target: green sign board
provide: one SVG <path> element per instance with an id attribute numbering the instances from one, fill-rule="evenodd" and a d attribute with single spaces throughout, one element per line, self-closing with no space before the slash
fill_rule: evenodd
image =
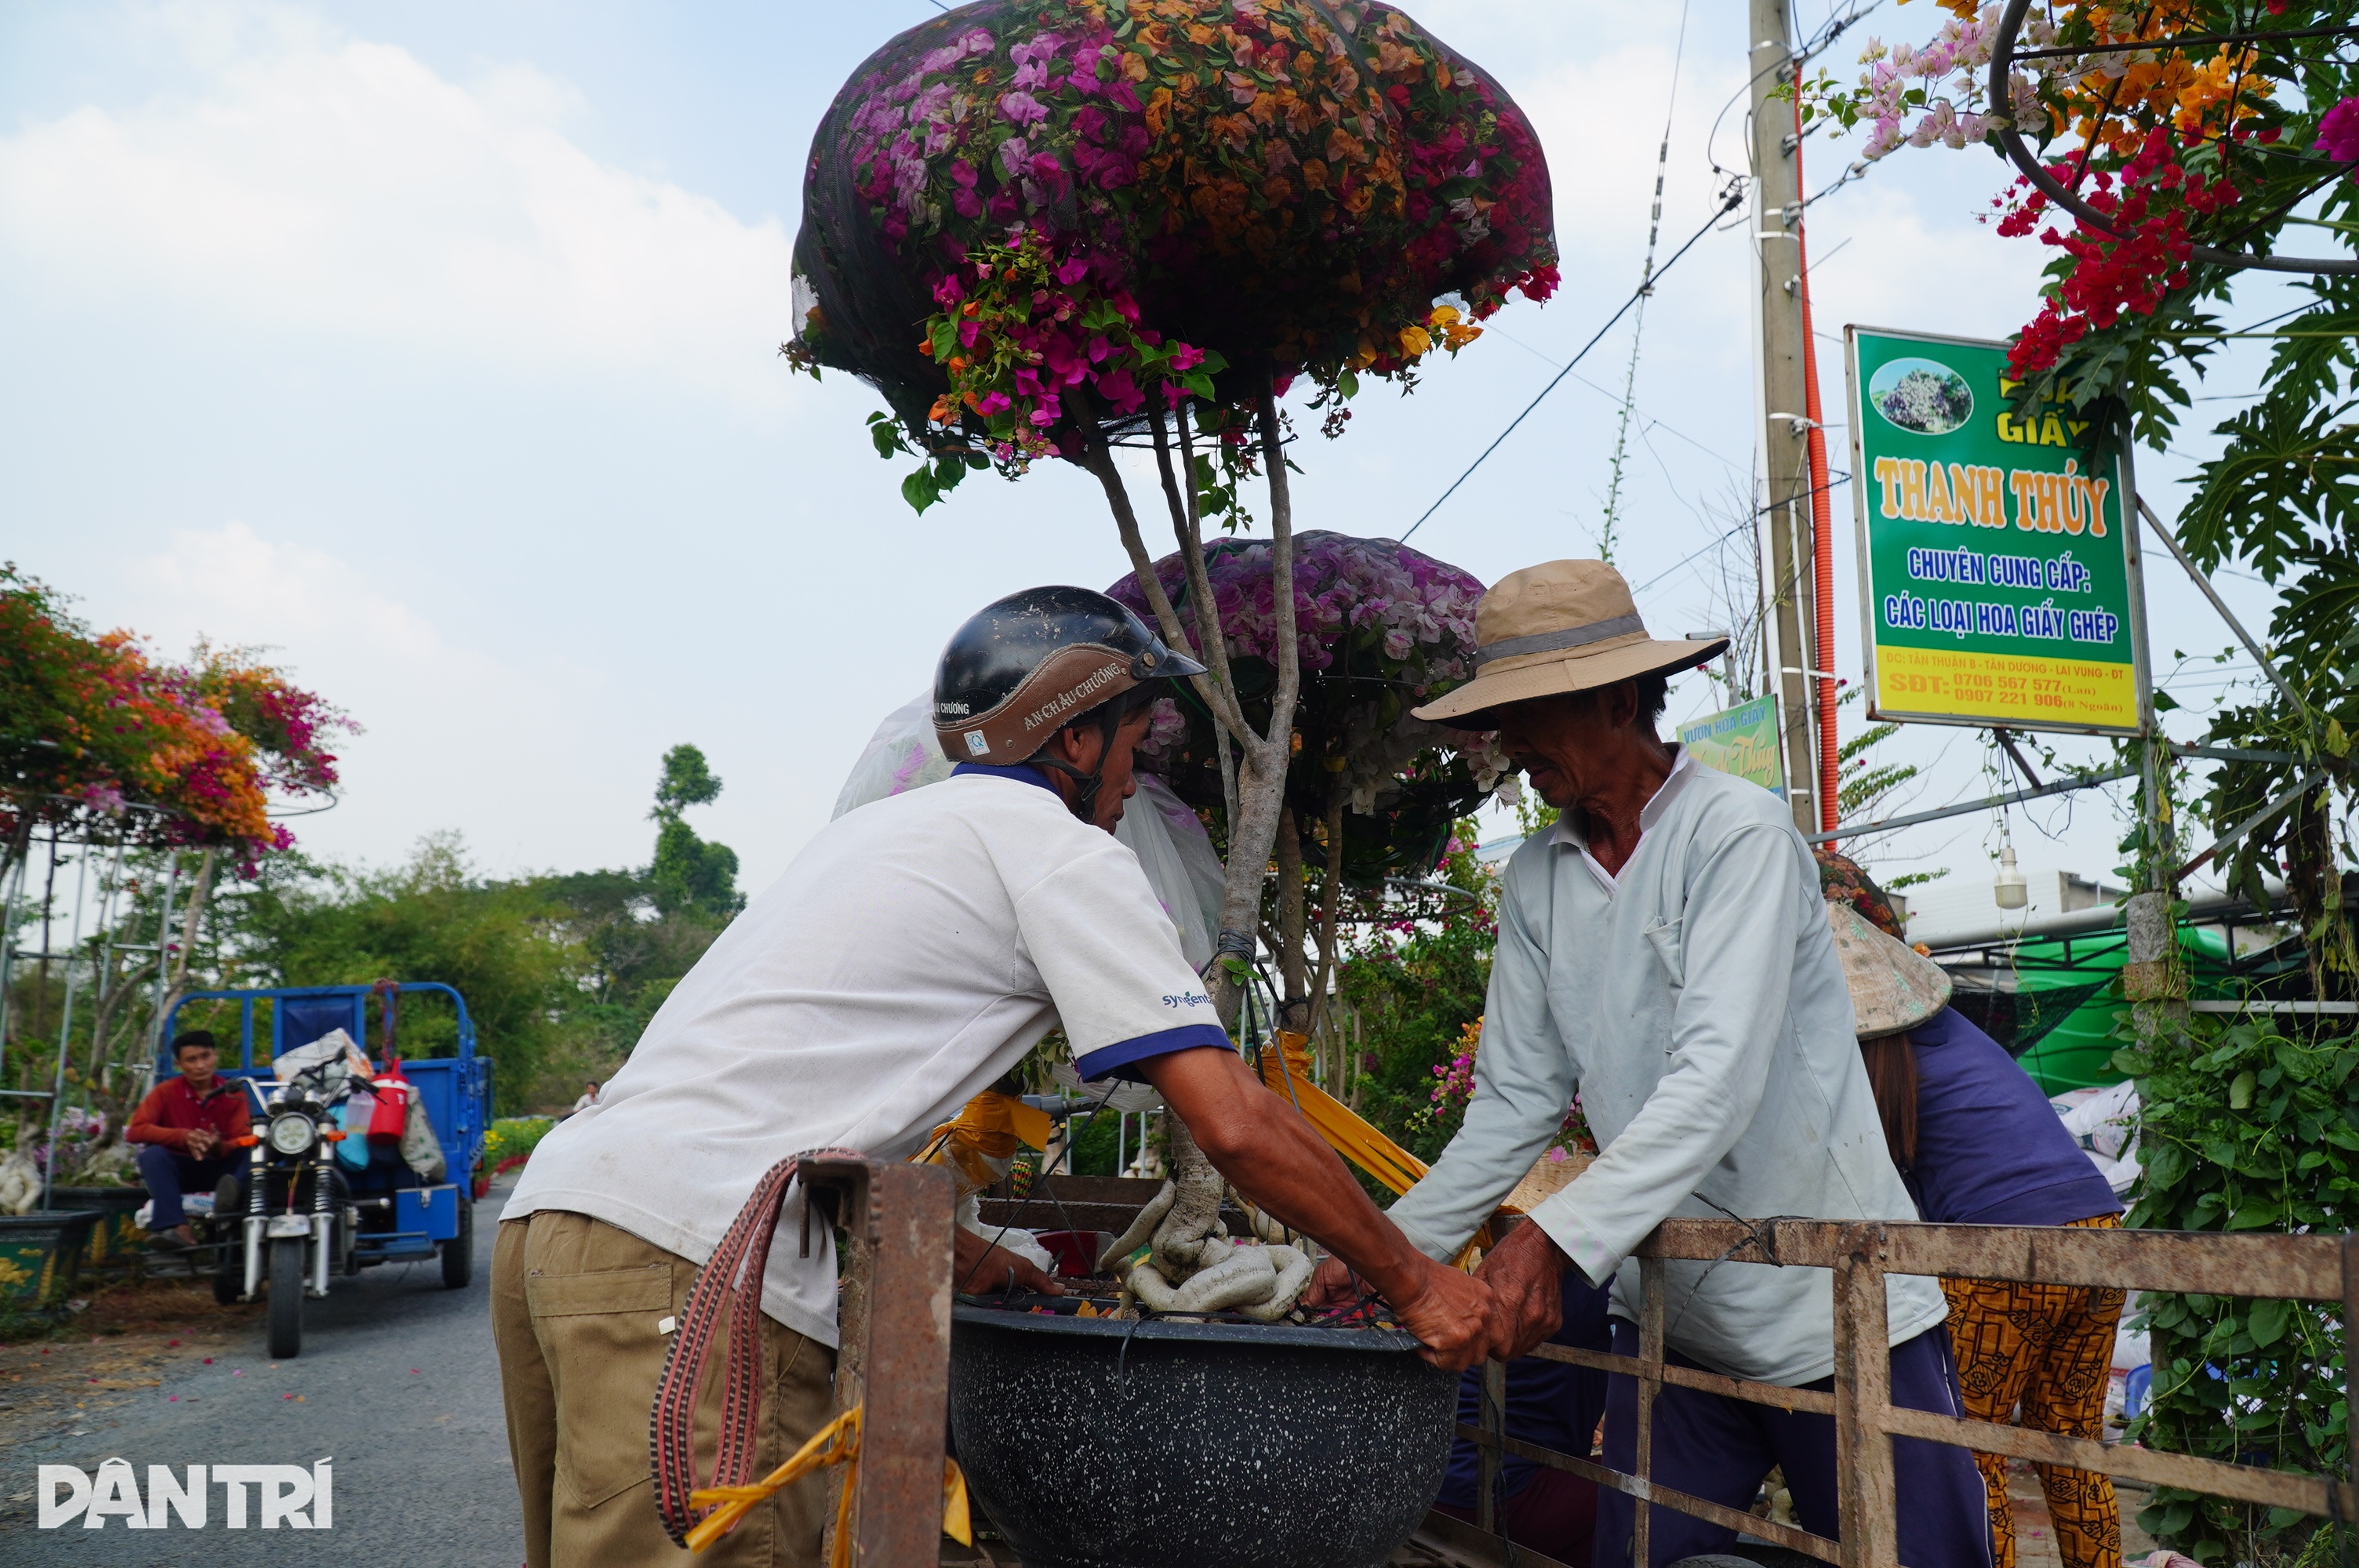
<path id="1" fill-rule="evenodd" d="M 2146 677 L 2145 633 L 2130 473 L 2119 455 L 2090 459 L 2084 425 L 2059 409 L 2018 416 L 2002 343 L 1853 327 L 1846 329 L 1852 455 L 1871 718 L 2123 735 L 2139 733 Z"/>
<path id="2" fill-rule="evenodd" d="M 1783 799 L 1786 794 L 1777 698 L 1773 693 L 1680 726 L 1680 742 L 1702 764 L 1752 781 Z"/>

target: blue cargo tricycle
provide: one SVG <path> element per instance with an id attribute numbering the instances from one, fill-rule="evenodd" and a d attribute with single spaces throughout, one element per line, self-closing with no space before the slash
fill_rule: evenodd
<path id="1" fill-rule="evenodd" d="M 249 1095 L 255 1122 L 243 1173 L 222 1178 L 209 1216 L 190 1217 L 201 1247 L 190 1261 L 212 1268 L 215 1296 L 225 1304 L 267 1296 L 269 1355 L 282 1360 L 300 1354 L 302 1301 L 327 1296 L 332 1278 L 383 1263 L 436 1259 L 445 1288 L 467 1286 L 473 1274 L 474 1170 L 490 1119 L 493 1063 L 475 1054 L 473 1026 L 462 998 L 450 986 L 429 982 L 199 991 L 182 997 L 164 1021 L 160 1041 L 171 1040 L 180 1009 L 197 1001 L 235 1001 L 241 1012 L 239 1063 L 221 1070 Z M 401 1061 L 406 1091 L 374 1076 L 390 1065 L 361 1054 L 371 998 L 379 1002 L 383 1057 L 392 1055 L 398 998 L 418 992 L 447 997 L 456 1011 L 456 1054 Z M 371 1113 L 381 1097 L 403 1108 L 408 1137 L 371 1136 Z M 255 1065 L 255 1004 L 269 1002 L 270 1063 Z M 340 1029 L 354 1048 L 320 1048 Z M 424 1121 L 407 1109 L 412 1097 Z"/>

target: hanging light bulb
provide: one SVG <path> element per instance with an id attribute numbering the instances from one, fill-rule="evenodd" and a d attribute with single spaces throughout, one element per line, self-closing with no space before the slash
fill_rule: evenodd
<path id="1" fill-rule="evenodd" d="M 2004 910 L 2020 910 L 2027 906 L 2027 885 L 2026 877 L 2018 868 L 2015 852 L 2010 843 L 2002 847 L 1999 868 L 1995 883 L 1995 896 L 1997 906 Z"/>

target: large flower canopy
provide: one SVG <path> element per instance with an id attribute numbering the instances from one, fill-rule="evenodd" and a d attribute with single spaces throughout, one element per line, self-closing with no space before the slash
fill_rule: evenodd
<path id="1" fill-rule="evenodd" d="M 1359 373 L 1402 375 L 1438 346 L 1455 351 L 1513 289 L 1543 299 L 1557 283 L 1548 170 L 1532 127 L 1502 89 L 1393 7 L 1315 0 L 980 0 L 902 33 L 857 70 L 821 122 L 806 171 L 804 224 L 796 247 L 798 362 L 850 370 L 884 389 L 904 426 L 936 453 L 951 447 L 1007 461 L 1062 449 L 1190 395 L 1244 408 L 1269 379 L 1302 373 L 1348 396 Z"/>
<path id="2" fill-rule="evenodd" d="M 1353 882 L 1428 872 L 1440 858 L 1452 824 L 1500 784 L 1507 767 L 1489 736 L 1452 730 L 1414 718 L 1409 709 L 1473 676 L 1476 642 L 1473 618 L 1484 586 L 1472 575 L 1392 540 L 1309 530 L 1295 536 L 1294 592 L 1302 691 L 1294 726 L 1301 742 L 1288 772 L 1288 801 L 1304 832 L 1322 818 L 1338 779 L 1346 795 L 1345 871 Z M 1260 723 L 1268 705 L 1276 631 L 1271 552 L 1266 542 L 1229 539 L 1206 546 L 1205 564 L 1234 672 L 1249 717 Z M 1184 801 L 1218 809 L 1223 797 L 1212 721 L 1188 693 L 1150 735 L 1148 757 Z M 1157 562 L 1157 573 L 1193 642 L 1201 637 L 1178 554 Z M 1135 573 L 1111 586 L 1111 596 L 1143 611 L 1146 601 Z"/>

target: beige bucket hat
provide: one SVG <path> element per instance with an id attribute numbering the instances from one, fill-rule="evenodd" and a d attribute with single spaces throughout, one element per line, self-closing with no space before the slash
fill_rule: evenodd
<path id="1" fill-rule="evenodd" d="M 1636 611 L 1628 585 L 1618 570 L 1602 560 L 1568 559 L 1545 563 L 1511 573 L 1484 593 L 1476 611 L 1476 678 L 1413 712 L 1419 719 L 1474 730 L 1496 728 L 1484 720 L 1489 709 L 1537 697 L 1586 690 L 1647 675 L 1689 668 L 1719 655 L 1727 646 L 1727 639 L 1665 641 L 1650 638 Z"/>
<path id="2" fill-rule="evenodd" d="M 1863 1040 L 1900 1033 L 1919 1026 L 1950 1003 L 1952 993 L 1952 980 L 1938 965 L 1877 928 L 1848 903 L 1830 900 L 1824 903 L 1855 1016 L 1855 1033 Z"/>

